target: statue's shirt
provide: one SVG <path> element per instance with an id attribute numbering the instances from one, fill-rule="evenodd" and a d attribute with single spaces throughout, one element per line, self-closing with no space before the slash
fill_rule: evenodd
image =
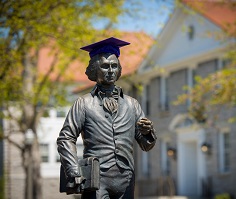
<path id="1" fill-rule="evenodd" d="M 71 108 L 68 114 L 57 141 L 58 145 L 58 150 L 61 156 L 61 161 L 67 173 L 68 171 L 78 168 L 76 149 L 76 139 L 81 135 L 83 139 L 84 147 L 84 158 L 89 157 L 95 157 L 99 158 L 101 168 L 109 168 L 116 164 L 125 169 L 134 170 L 133 147 L 134 140 L 135 138 L 142 150 L 147 151 L 155 146 L 156 138 L 154 131 L 147 135 L 142 135 L 138 130 L 136 124 L 141 118 L 145 117 L 143 112 L 138 102 L 133 98 L 123 94 L 122 90 L 118 87 L 119 91 L 118 104 L 118 110 L 112 114 L 104 108 L 102 100 L 99 94 L 97 86 L 96 85 L 92 92 L 81 97 L 79 97 Z"/>

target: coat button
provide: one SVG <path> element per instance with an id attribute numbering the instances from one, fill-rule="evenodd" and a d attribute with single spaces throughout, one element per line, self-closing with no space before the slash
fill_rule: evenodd
<path id="1" fill-rule="evenodd" d="M 115 153 L 119 153 L 119 150 L 117 149 L 116 148 Z"/>
<path id="2" fill-rule="evenodd" d="M 105 116 L 107 118 L 110 116 L 106 113 Z"/>

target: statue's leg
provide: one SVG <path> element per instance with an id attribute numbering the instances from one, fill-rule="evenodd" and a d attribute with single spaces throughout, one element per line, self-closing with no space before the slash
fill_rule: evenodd
<path id="1" fill-rule="evenodd" d="M 106 188 L 108 191 L 110 198 L 111 199 L 134 199 L 134 183 L 135 185 L 134 177 L 134 173 L 130 170 L 123 169 L 116 165 L 115 165 L 109 169 L 106 173 L 102 173 L 105 177 L 104 183 L 106 183 Z"/>

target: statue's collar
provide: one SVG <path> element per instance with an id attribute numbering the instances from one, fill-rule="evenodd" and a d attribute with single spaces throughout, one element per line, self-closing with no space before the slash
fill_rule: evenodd
<path id="1" fill-rule="evenodd" d="M 96 84 L 91 92 L 91 94 L 93 97 L 98 94 L 99 90 L 99 85 Z M 123 99 L 123 92 L 122 88 L 115 85 L 114 88 L 115 89 L 118 91 L 118 96 L 122 97 Z"/>

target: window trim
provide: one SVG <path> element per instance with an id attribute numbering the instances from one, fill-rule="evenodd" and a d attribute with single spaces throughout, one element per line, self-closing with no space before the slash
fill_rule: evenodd
<path id="1" fill-rule="evenodd" d="M 41 143 L 39 144 L 40 150 L 40 154 L 41 162 L 44 163 L 49 163 L 50 161 L 49 148 L 49 146 L 50 148 L 49 143 Z M 44 158 L 48 158 L 47 159 L 45 162 Z"/>
<path id="2" fill-rule="evenodd" d="M 225 174 L 230 173 L 231 170 L 230 165 L 230 136 L 229 138 L 230 134 L 229 130 L 224 132 L 220 132 L 219 135 L 219 155 L 218 159 L 219 167 L 219 173 L 221 174 Z M 225 135 L 229 136 L 228 137 L 228 146 L 224 146 L 226 145 Z M 226 154 L 227 152 L 228 160 L 228 165 L 226 165 Z"/>

